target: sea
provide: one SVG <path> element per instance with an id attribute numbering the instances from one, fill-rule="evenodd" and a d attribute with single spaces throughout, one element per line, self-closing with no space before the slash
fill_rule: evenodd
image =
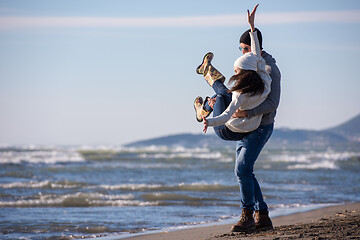
<path id="1" fill-rule="evenodd" d="M 170 231 L 208 225 L 235 223 L 241 213 L 239 188 L 237 180 L 234 174 L 235 146 L 220 148 L 213 147 L 195 148 L 157 146 L 137 147 L 111 146 L 55 146 L 33 145 L 4 145 L 0 146 L 0 239 L 76 239 L 80 238 L 119 239 L 154 232 Z M 264 148 L 255 165 L 255 173 L 259 182 L 272 217 L 326 206 L 360 201 L 360 145 L 346 148 L 298 148 L 294 149 L 283 147 L 276 149 Z"/>

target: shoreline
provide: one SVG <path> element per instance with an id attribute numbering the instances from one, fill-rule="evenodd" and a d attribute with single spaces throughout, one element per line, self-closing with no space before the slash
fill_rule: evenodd
<path id="1" fill-rule="evenodd" d="M 359 228 L 360 212 L 360 202 L 327 206 L 305 211 L 292 213 L 285 215 L 280 215 L 272 218 L 274 229 L 273 231 L 257 232 L 249 234 L 239 233 L 231 233 L 230 228 L 236 221 L 230 224 L 208 224 L 200 226 L 190 227 L 185 229 L 171 230 L 160 230 L 152 232 L 142 233 L 136 233 L 124 236 L 117 235 L 102 237 L 95 239 L 108 240 L 126 239 L 129 240 L 185 240 L 189 239 L 218 240 L 237 239 L 241 238 L 252 239 L 288 239 L 287 237 L 291 235 L 297 234 L 298 238 L 307 239 L 312 239 L 320 229 L 324 228 L 331 236 L 342 233 L 347 226 L 352 226 L 351 221 L 357 221 L 356 228 Z M 353 230 L 349 229 L 345 234 L 356 237 L 350 239 L 360 239 L 360 230 Z M 345 218 L 348 222 L 343 226 L 339 226 L 338 221 L 344 221 Z M 334 230 L 336 226 L 340 227 L 339 231 Z M 318 226 L 320 224 L 329 225 L 325 227 Z M 312 237 L 306 238 L 307 233 Z M 343 240 L 347 238 L 342 236 Z"/>

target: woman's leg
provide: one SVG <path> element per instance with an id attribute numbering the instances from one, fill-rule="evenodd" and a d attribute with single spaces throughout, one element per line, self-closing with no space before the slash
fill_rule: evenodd
<path id="1" fill-rule="evenodd" d="M 215 81 L 212 86 L 212 87 L 216 94 L 211 97 L 211 99 L 212 99 L 216 98 L 218 94 L 221 94 L 225 96 L 225 97 L 230 99 L 231 100 L 227 103 L 225 109 L 224 107 L 224 111 L 230 103 L 231 101 L 232 94 L 229 90 L 224 84 L 222 81 Z M 205 109 L 209 111 L 211 111 L 213 110 L 208 103 L 208 101 L 205 101 L 204 106 Z M 222 110 L 221 114 L 223 112 Z"/>
<path id="2" fill-rule="evenodd" d="M 246 134 L 234 132 L 229 129 L 224 125 L 214 127 L 215 134 L 217 135 L 222 139 L 224 140 L 235 141 L 241 140 L 245 135 Z M 213 114 L 214 117 L 221 115 L 226 109 L 230 103 L 232 99 L 231 97 L 231 93 L 226 93 L 225 95 L 220 93 L 216 95 L 217 100 L 214 105 Z"/>
<path id="3" fill-rule="evenodd" d="M 212 87 L 216 94 L 222 94 L 227 96 L 230 97 L 230 101 L 231 103 L 231 98 L 232 94 L 222 81 L 215 81 L 212 86 Z"/>

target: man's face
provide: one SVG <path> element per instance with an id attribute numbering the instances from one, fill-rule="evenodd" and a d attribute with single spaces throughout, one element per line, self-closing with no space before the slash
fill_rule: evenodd
<path id="1" fill-rule="evenodd" d="M 251 46 L 243 43 L 240 43 L 240 48 L 243 54 L 248 53 L 246 52 L 251 52 Z"/>

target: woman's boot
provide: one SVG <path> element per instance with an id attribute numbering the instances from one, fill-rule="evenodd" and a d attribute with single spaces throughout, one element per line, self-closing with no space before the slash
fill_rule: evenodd
<path id="1" fill-rule="evenodd" d="M 196 118 L 198 122 L 202 122 L 204 118 L 208 117 L 211 113 L 212 111 L 207 110 L 204 105 L 208 99 L 208 97 L 206 97 L 206 101 L 204 102 L 202 98 L 203 97 L 197 97 L 194 102 L 194 107 L 196 114 Z"/>
<path id="2" fill-rule="evenodd" d="M 211 61 L 213 58 L 213 53 L 209 52 L 204 56 L 202 64 L 197 67 L 196 72 L 203 75 L 205 79 L 211 87 L 215 81 L 219 80 L 223 82 L 225 81 L 225 77 L 214 67 L 211 65 Z"/>

